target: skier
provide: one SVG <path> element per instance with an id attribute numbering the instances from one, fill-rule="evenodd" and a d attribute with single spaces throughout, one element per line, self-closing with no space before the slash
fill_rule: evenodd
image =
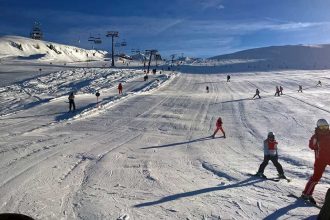
<path id="1" fill-rule="evenodd" d="M 254 99 L 257 95 L 260 99 L 261 98 L 259 94 L 260 94 L 260 92 L 257 88 L 256 91 L 256 92 L 254 96 L 253 97 Z"/>
<path id="2" fill-rule="evenodd" d="M 121 83 L 119 83 L 118 88 L 119 95 L 120 94 L 122 94 L 123 87 Z"/>
<path id="3" fill-rule="evenodd" d="M 206 86 L 206 92 L 209 93 L 209 88 L 210 87 Z"/>
<path id="4" fill-rule="evenodd" d="M 147 73 L 144 77 L 144 81 L 147 81 L 148 80 L 148 76 Z"/>
<path id="5" fill-rule="evenodd" d="M 330 165 L 330 133 L 329 126 L 328 122 L 324 119 L 319 119 L 317 122 L 317 126 L 314 133 L 309 141 L 309 148 L 315 151 L 314 173 L 307 183 L 304 190 L 302 194 L 302 198 L 308 200 L 313 203 L 316 203 L 312 196 L 315 187 L 321 178 L 325 169 L 327 165 Z"/>
<path id="6" fill-rule="evenodd" d="M 230 75 L 227 75 L 227 82 L 230 82 Z"/>
<path id="7" fill-rule="evenodd" d="M 322 86 L 322 84 L 320 80 L 319 80 L 316 86 L 317 87 L 318 86 Z"/>
<path id="8" fill-rule="evenodd" d="M 72 107 L 74 112 L 76 108 L 75 105 L 74 99 L 75 97 L 73 92 L 71 92 L 68 98 L 69 100 L 69 113 L 70 111 L 71 113 Z"/>
<path id="9" fill-rule="evenodd" d="M 302 85 L 299 85 L 298 92 L 302 92 Z"/>
<path id="10" fill-rule="evenodd" d="M 280 90 L 278 86 L 276 86 L 276 89 L 275 96 L 280 96 Z"/>
<path id="11" fill-rule="evenodd" d="M 281 85 L 280 88 L 279 87 L 281 95 L 283 95 L 283 87 Z"/>
<path id="12" fill-rule="evenodd" d="M 258 171 L 256 175 L 263 178 L 266 178 L 265 174 L 264 176 L 264 171 L 266 167 L 268 164 L 269 160 L 271 160 L 277 170 L 279 178 L 281 178 L 286 179 L 283 169 L 281 165 L 278 161 L 278 157 L 277 146 L 278 144 L 276 140 L 275 139 L 275 135 L 273 132 L 269 132 L 266 140 L 264 140 L 264 159 L 260 166 Z"/>
<path id="13" fill-rule="evenodd" d="M 222 127 L 223 121 L 222 123 L 222 119 L 220 116 L 217 120 L 216 125 L 216 129 L 213 134 L 214 135 L 211 135 L 212 139 L 213 137 L 214 139 L 216 134 L 220 129 L 223 134 L 223 137 L 226 138 L 225 132 L 224 131 Z"/>

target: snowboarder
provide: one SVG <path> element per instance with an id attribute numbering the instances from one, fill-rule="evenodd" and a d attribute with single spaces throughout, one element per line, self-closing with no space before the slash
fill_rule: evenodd
<path id="1" fill-rule="evenodd" d="M 256 91 L 256 92 L 254 96 L 253 97 L 254 99 L 257 95 L 260 99 L 261 97 L 260 96 L 260 92 L 257 88 Z"/>
<path id="2" fill-rule="evenodd" d="M 75 97 L 73 92 L 71 92 L 68 98 L 69 102 L 69 112 L 73 109 L 74 112 L 76 108 L 75 105 L 74 99 Z"/>
<path id="3" fill-rule="evenodd" d="M 227 82 L 230 82 L 230 75 L 227 75 Z"/>
<path id="4" fill-rule="evenodd" d="M 312 196 L 315 187 L 321 178 L 325 169 L 327 165 L 330 165 L 330 133 L 329 126 L 328 122 L 324 119 L 319 119 L 317 122 L 317 126 L 314 133 L 309 141 L 309 148 L 314 150 L 315 156 L 314 168 L 314 172 L 312 176 L 307 183 L 304 190 L 302 194 L 302 199 L 307 199 L 313 203 L 316 203 Z"/>
<path id="5" fill-rule="evenodd" d="M 316 86 L 316 87 L 321 86 L 322 86 L 322 84 L 320 80 L 319 80 Z"/>
<path id="6" fill-rule="evenodd" d="M 223 134 L 223 137 L 226 138 L 225 132 L 224 131 L 222 127 L 223 121 L 222 123 L 222 119 L 223 118 L 219 117 L 216 122 L 216 129 L 213 134 L 212 136 L 211 134 L 212 139 L 213 137 L 214 139 L 216 134 L 220 129 Z"/>
<path id="7" fill-rule="evenodd" d="M 209 88 L 210 87 L 206 86 L 206 92 L 209 93 Z"/>
<path id="8" fill-rule="evenodd" d="M 302 85 L 299 85 L 298 90 L 298 92 L 302 92 Z"/>
<path id="9" fill-rule="evenodd" d="M 280 90 L 278 86 L 276 86 L 276 89 L 275 96 L 280 96 Z"/>
<path id="10" fill-rule="evenodd" d="M 266 167 L 268 164 L 269 160 L 271 160 L 277 170 L 279 178 L 281 178 L 286 179 L 283 169 L 281 165 L 278 161 L 278 157 L 277 146 L 278 144 L 276 140 L 275 139 L 275 135 L 273 132 L 269 132 L 267 136 L 267 139 L 263 141 L 264 147 L 264 159 L 260 166 L 258 171 L 256 175 L 261 177 L 265 178 L 264 171 Z"/>
<path id="11" fill-rule="evenodd" d="M 283 95 L 283 87 L 281 86 L 279 87 L 280 91 L 280 94 Z"/>
<path id="12" fill-rule="evenodd" d="M 120 94 L 122 94 L 123 87 L 121 83 L 119 83 L 118 88 L 119 95 Z"/>

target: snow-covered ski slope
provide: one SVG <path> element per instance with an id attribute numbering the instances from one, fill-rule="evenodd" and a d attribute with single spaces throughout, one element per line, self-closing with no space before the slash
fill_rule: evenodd
<path id="1" fill-rule="evenodd" d="M 129 70 L 114 70 L 92 69 L 85 72 L 77 68 L 75 78 L 72 71 L 58 72 L 1 89 L 1 113 L 0 208 L 1 212 L 20 212 L 38 219 L 115 219 L 126 216 L 133 219 L 303 219 L 317 214 L 318 210 L 286 196 L 291 193 L 299 195 L 312 171 L 314 154 L 307 148 L 307 142 L 313 131 L 315 122 L 319 118 L 329 118 L 329 71 L 291 71 L 232 74 L 231 82 L 227 83 L 224 74 L 192 74 L 168 75 L 170 80 L 152 90 L 144 92 L 151 82 L 142 81 L 143 74 Z M 275 131 L 279 145 L 280 160 L 288 177 L 293 179 L 292 183 L 266 181 L 246 175 L 256 171 L 263 157 L 262 142 L 268 131 Z M 66 94 L 69 90 L 68 86 L 77 90 L 76 103 L 78 109 L 76 113 L 67 113 Z M 328 170 L 314 192 L 316 200 L 321 203 L 330 182 Z M 227 138 L 223 139 L 220 134 L 214 139 L 209 138 L 218 115 L 223 118 Z M 101 109 L 95 108 L 95 98 L 93 94 L 97 89 L 101 89 Z M 283 85 L 285 94 L 280 97 L 274 97 L 274 85 Z M 118 97 L 115 85 L 120 81 L 124 82 L 124 97 Z M 276 176 L 275 168 L 270 163 L 265 172 L 269 177 Z M 151 77 L 151 81 L 161 83 L 166 77 L 160 74 Z M 256 87 L 260 89 L 262 99 L 251 100 Z M 303 84 L 304 93 L 297 93 L 297 84 Z M 323 82 L 323 87 L 314 87 L 319 79 Z M 210 93 L 204 92 L 207 84 L 210 88 Z"/>
<path id="2" fill-rule="evenodd" d="M 179 72 L 165 72 L 149 75 L 149 81 L 143 81 L 143 70 L 100 68 L 65 68 L 42 74 L 32 74 L 35 66 L 19 62 L 15 66 L 17 72 L 10 74 L 11 65 L 6 65 L 10 83 L 0 87 L 0 212 L 16 212 L 26 214 L 37 219 L 191 219 L 314 219 L 320 210 L 287 195 L 300 195 L 313 169 L 314 154 L 308 147 L 308 141 L 314 130 L 317 119 L 324 118 L 330 121 L 330 88 L 329 70 L 269 70 L 265 72 L 258 70 L 231 71 L 231 82 L 226 82 L 227 71 L 217 72 L 213 64 L 181 67 Z M 283 180 L 277 182 L 255 178 L 248 174 L 256 172 L 263 158 L 262 142 L 269 131 L 275 132 L 279 147 L 279 160 L 291 182 Z M 322 205 L 330 180 L 329 167 L 314 192 L 315 199 Z M 214 132 L 216 119 L 220 116 L 223 120 L 227 139 L 218 134 L 214 140 L 208 137 Z M 68 94 L 71 90 L 75 92 L 77 111 L 68 114 Z M 270 179 L 278 174 L 271 162 L 264 172 Z M 276 84 L 284 87 L 284 96 L 274 97 Z M 33 75 L 15 80 L 16 73 L 21 75 L 20 69 L 24 69 Z M 117 86 L 120 81 L 123 85 L 124 95 L 118 95 Z M 260 91 L 261 99 L 251 99 L 257 87 Z M 95 91 L 100 91 L 100 107 L 96 106 Z M 303 86 L 303 93 L 297 93 L 299 83 Z M 315 87 L 320 79 L 323 87 Z M 210 87 L 210 92 L 206 94 L 206 86 Z"/>

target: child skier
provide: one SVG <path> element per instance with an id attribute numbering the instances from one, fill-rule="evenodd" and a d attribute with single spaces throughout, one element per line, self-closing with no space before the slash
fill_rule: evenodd
<path id="1" fill-rule="evenodd" d="M 209 88 L 210 87 L 206 86 L 206 92 L 209 93 Z"/>
<path id="2" fill-rule="evenodd" d="M 280 96 L 280 90 L 278 86 L 276 86 L 276 89 L 275 96 Z"/>
<path id="3" fill-rule="evenodd" d="M 254 96 L 253 97 L 254 99 L 257 95 L 260 99 L 261 98 L 259 94 L 260 94 L 260 92 L 257 88 L 256 91 L 256 92 Z"/>
<path id="4" fill-rule="evenodd" d="M 283 95 L 283 87 L 281 85 L 279 89 L 280 89 L 280 94 Z"/>
<path id="5" fill-rule="evenodd" d="M 120 94 L 122 94 L 123 87 L 121 83 L 119 83 L 118 88 L 119 95 Z"/>
<path id="6" fill-rule="evenodd" d="M 266 178 L 265 174 L 264 176 L 264 171 L 266 167 L 268 164 L 269 160 L 271 160 L 277 170 L 279 178 L 283 178 L 286 179 L 283 169 L 281 165 L 278 161 L 277 144 L 278 144 L 276 140 L 275 139 L 275 135 L 273 132 L 269 132 L 266 140 L 264 140 L 264 159 L 260 166 L 258 171 L 256 175 L 262 177 L 262 178 Z"/>
<path id="7" fill-rule="evenodd" d="M 298 92 L 302 92 L 302 85 L 299 85 L 298 90 Z"/>
<path id="8" fill-rule="evenodd" d="M 312 136 L 309 142 L 309 148 L 315 151 L 315 155 L 314 172 L 312 177 L 308 181 L 302 194 L 302 198 L 308 200 L 313 203 L 316 203 L 312 196 L 315 187 L 321 178 L 325 169 L 330 163 L 330 133 L 329 126 L 328 122 L 324 119 L 319 119 L 317 122 L 317 127 L 315 128 L 315 132 Z"/>
<path id="9" fill-rule="evenodd" d="M 225 132 L 224 131 L 222 127 L 223 122 L 222 121 L 221 117 L 219 117 L 216 123 L 216 129 L 213 134 L 214 135 L 211 135 L 212 139 L 213 137 L 214 139 L 216 134 L 220 129 L 223 134 L 223 137 L 226 138 Z"/>

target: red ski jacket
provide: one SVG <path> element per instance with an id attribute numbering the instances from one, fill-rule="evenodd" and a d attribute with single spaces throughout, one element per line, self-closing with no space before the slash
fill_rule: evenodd
<path id="1" fill-rule="evenodd" d="M 315 151 L 315 160 L 319 160 L 329 165 L 330 165 L 330 130 L 321 130 L 317 128 L 315 130 L 315 134 L 313 135 L 309 141 L 309 148 Z"/>
<path id="2" fill-rule="evenodd" d="M 218 128 L 222 127 L 222 120 L 223 119 L 219 118 L 216 123 L 216 127 Z"/>
<path id="3" fill-rule="evenodd" d="M 277 155 L 277 148 L 278 142 L 275 140 L 271 140 L 267 138 L 268 139 L 264 140 L 264 155 L 269 155 L 273 156 Z"/>

